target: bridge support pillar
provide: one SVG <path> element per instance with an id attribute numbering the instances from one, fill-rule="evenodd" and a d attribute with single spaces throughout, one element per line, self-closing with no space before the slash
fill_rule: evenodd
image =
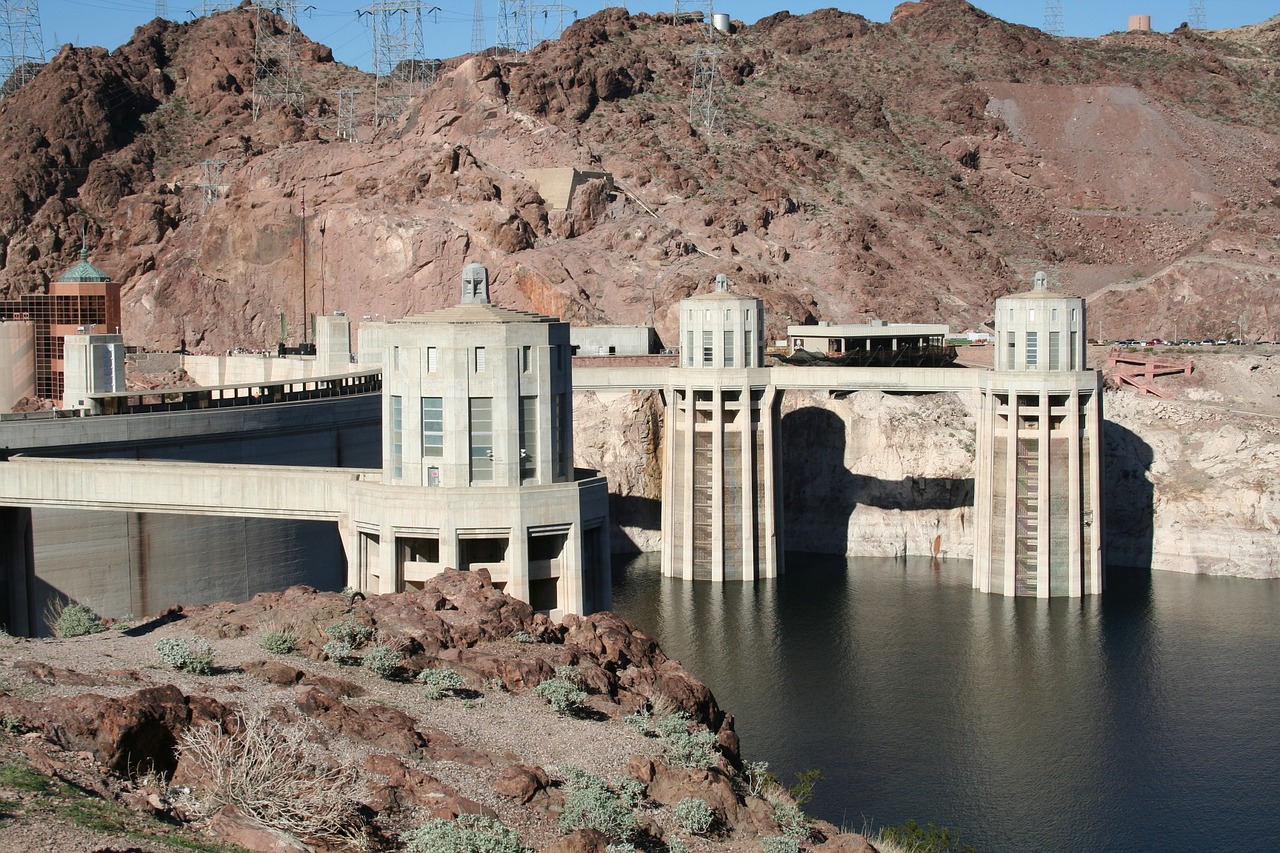
<path id="1" fill-rule="evenodd" d="M 31 509 L 24 507 L 0 507 L 0 596 L 5 608 L 1 616 L 5 630 L 16 636 L 31 636 L 37 626 L 33 608 L 32 589 L 34 565 L 32 519 Z"/>

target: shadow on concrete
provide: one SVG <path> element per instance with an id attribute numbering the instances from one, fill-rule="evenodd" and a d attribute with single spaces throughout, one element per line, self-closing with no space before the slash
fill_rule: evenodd
<path id="1" fill-rule="evenodd" d="M 612 554 L 638 554 L 644 551 L 643 543 L 638 543 L 625 531 L 623 527 L 648 531 L 659 532 L 661 528 L 661 503 L 658 499 L 609 493 L 610 530 L 610 549 Z"/>
<path id="2" fill-rule="evenodd" d="M 953 509 L 974 505 L 974 482 L 972 478 L 905 477 L 900 480 L 889 480 L 850 472 L 845 466 L 846 428 L 843 420 L 833 412 L 813 406 L 793 410 L 783 417 L 781 435 L 781 468 L 785 542 L 790 547 L 812 552 L 844 555 L 849 553 L 848 521 L 859 504 L 884 510 L 916 511 Z"/>
<path id="3" fill-rule="evenodd" d="M 1149 476 L 1154 457 L 1154 450 L 1134 432 L 1113 422 L 1103 420 L 1103 505 L 1104 559 L 1107 593 L 1121 595 L 1131 587 L 1140 595 L 1144 576 L 1148 587 L 1153 556 L 1154 487 Z"/>

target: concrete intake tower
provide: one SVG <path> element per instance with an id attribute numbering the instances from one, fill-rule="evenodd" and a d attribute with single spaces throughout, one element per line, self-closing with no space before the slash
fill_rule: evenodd
<path id="1" fill-rule="evenodd" d="M 980 388 L 981 408 L 978 421 L 975 496 L 976 522 L 973 585 L 978 590 L 1011 596 L 1074 597 L 1099 593 L 1103 586 L 1101 510 L 1102 381 L 1100 372 L 1085 368 L 1085 300 L 1046 290 L 1044 273 L 1037 273 L 1035 290 L 996 300 L 995 368 Z"/>

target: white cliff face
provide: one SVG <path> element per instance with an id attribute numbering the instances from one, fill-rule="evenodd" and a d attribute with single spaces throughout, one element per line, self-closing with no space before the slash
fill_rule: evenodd
<path id="1" fill-rule="evenodd" d="M 881 556 L 918 555 L 967 558 L 972 556 L 974 412 L 978 403 L 976 395 L 939 394 L 916 397 L 893 396 L 871 391 L 854 393 L 843 399 L 828 399 L 825 395 L 788 391 L 784 397 L 781 459 L 786 545 L 789 550 Z"/>
<path id="2" fill-rule="evenodd" d="M 1150 566 L 1155 570 L 1270 578 L 1280 577 L 1280 397 L 1280 359 L 1265 357 L 1205 364 L 1206 386 L 1183 389 L 1185 400 L 1165 401 L 1121 391 L 1106 394 L 1104 497 L 1108 566 Z M 836 400 L 817 393 L 786 392 L 783 405 L 780 493 L 785 509 L 786 550 L 876 556 L 915 555 L 972 558 L 975 394 L 896 396 L 867 391 Z M 624 395 L 604 401 L 593 394 L 575 395 L 577 464 L 602 470 L 610 479 L 616 552 L 660 549 L 661 401 L 656 393 Z M 1235 373 L 1237 390 L 1246 384 L 1258 391 L 1253 400 L 1208 386 L 1230 389 Z"/>
<path id="3" fill-rule="evenodd" d="M 1249 414 L 1231 410 L 1216 402 L 1164 401 L 1119 392 L 1107 395 L 1105 412 L 1110 433 L 1121 433 L 1118 442 L 1109 441 L 1106 478 L 1119 497 L 1140 498 L 1145 491 L 1151 515 L 1145 521 L 1130 509 L 1108 505 L 1108 562 L 1140 565 L 1149 558 L 1152 569 L 1261 578 L 1280 578 L 1280 417 Z"/>

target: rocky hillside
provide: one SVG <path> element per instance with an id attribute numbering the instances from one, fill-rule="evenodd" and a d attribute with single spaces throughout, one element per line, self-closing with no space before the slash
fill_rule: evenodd
<path id="1" fill-rule="evenodd" d="M 287 851 L 519 849 L 566 853 L 604 853 L 606 844 L 627 841 L 645 850 L 754 851 L 770 835 L 809 839 L 814 850 L 874 853 L 862 838 L 806 818 L 781 786 L 742 762 L 733 724 L 708 691 L 639 630 L 610 613 L 552 623 L 494 589 L 484 574 L 449 572 L 417 591 L 359 600 L 299 587 L 240 603 L 178 608 L 143 623 L 67 640 L 0 639 L 0 789 L 6 828 L 0 849 L 31 851 L 170 851 L 176 849 Z M 507 846 L 451 846 L 442 832 L 459 832 L 471 820 L 491 836 L 509 832 Z"/>
<path id="2" fill-rule="evenodd" d="M 1091 296 L 1093 336 L 1277 337 L 1275 295 L 1280 144 L 1276 20 L 1238 31 L 1121 34 L 1095 39 L 1061 39 L 992 18 L 960 0 L 903 3 L 886 24 L 830 9 L 799 17 L 783 12 L 710 42 L 706 28 L 610 9 L 573 24 L 562 37 L 519 57 L 459 57 L 393 126 L 371 133 L 369 76 L 333 62 L 327 47 L 304 42 L 300 58 L 305 98 L 300 112 L 251 109 L 255 14 L 242 8 L 183 24 L 154 20 L 116 51 L 65 48 L 29 84 L 0 102 L 0 147 L 11 165 L 0 176 L 0 280 L 8 294 L 37 288 L 73 260 L 85 228 L 97 263 L 124 284 L 127 340 L 150 347 L 273 345 L 284 313 L 292 340 L 300 337 L 305 283 L 308 310 L 394 316 L 447 304 L 464 262 L 489 264 L 498 301 L 584 323 L 653 323 L 672 344 L 674 304 L 721 272 L 768 303 L 771 336 L 790 322 L 883 318 L 974 325 L 989 319 L 993 299 L 1047 268 L 1058 287 Z M 567 212 L 549 209 L 523 170 L 554 165 L 613 173 L 616 191 L 588 183 Z M 698 51 L 711 46 L 723 132 L 688 121 Z M 337 135 L 337 91 L 360 88 L 357 110 L 367 142 L 343 143 Z"/>

